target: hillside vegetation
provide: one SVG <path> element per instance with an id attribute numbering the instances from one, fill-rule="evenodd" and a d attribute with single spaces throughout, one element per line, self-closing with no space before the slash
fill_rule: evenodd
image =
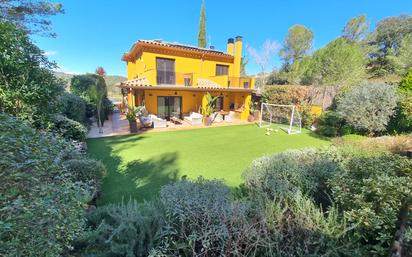
<path id="1" fill-rule="evenodd" d="M 108 93 L 109 98 L 114 101 L 120 101 L 121 97 L 121 93 L 120 88 L 119 88 L 115 86 L 116 84 L 121 82 L 127 80 L 127 78 L 122 76 L 116 75 L 107 75 L 105 77 Z M 57 78 L 61 79 L 65 82 L 64 84 L 66 85 L 66 89 L 69 89 L 71 80 L 74 75 L 61 72 L 56 72 L 54 73 Z"/>

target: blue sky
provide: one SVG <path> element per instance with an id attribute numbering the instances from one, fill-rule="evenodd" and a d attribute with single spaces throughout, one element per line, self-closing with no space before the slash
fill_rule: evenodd
<path id="1" fill-rule="evenodd" d="M 125 0 L 107 1 L 89 0 L 85 1 L 77 0 L 60 1 L 64 4 L 65 13 L 52 18 L 53 30 L 58 34 L 57 38 L 48 38 L 33 36 L 34 41 L 46 52 L 50 59 L 56 61 L 62 71 L 73 73 L 93 72 L 97 66 L 103 66 L 109 75 L 126 75 L 126 66 L 121 60 L 122 54 L 128 51 L 134 42 L 138 39 L 161 39 L 168 41 L 196 45 L 200 10 L 201 0 Z M 242 35 L 245 43 L 258 49 L 266 39 L 275 40 L 282 44 L 288 28 L 295 24 L 302 24 L 310 28 L 315 34 L 314 49 L 320 48 L 335 38 L 339 36 L 344 25 L 349 18 L 362 14 L 367 14 L 373 28 L 377 21 L 385 17 L 412 13 L 412 0 L 343 0 L 339 1 L 327 0 L 296 0 L 292 1 L 278 0 L 257 0 L 253 1 L 239 0 L 205 0 L 207 23 L 207 37 L 217 49 L 225 51 L 227 38 Z M 247 72 L 251 74 L 255 73 L 260 69 L 250 60 L 247 66 Z M 276 56 L 271 62 L 270 68 L 281 65 L 279 60 Z"/>

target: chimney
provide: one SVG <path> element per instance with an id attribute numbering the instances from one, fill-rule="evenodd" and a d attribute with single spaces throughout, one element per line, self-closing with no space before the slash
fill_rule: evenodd
<path id="1" fill-rule="evenodd" d="M 234 64 L 234 70 L 233 75 L 236 77 L 240 77 L 241 64 L 242 52 L 242 38 L 241 36 L 237 36 L 236 38 L 235 45 Z"/>
<path id="2" fill-rule="evenodd" d="M 227 52 L 228 54 L 233 56 L 234 54 L 234 40 L 233 38 L 229 38 L 228 40 L 227 47 Z"/>

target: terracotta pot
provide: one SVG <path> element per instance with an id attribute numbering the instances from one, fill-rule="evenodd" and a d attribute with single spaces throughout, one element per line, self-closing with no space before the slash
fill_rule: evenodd
<path id="1" fill-rule="evenodd" d="M 212 124 L 212 118 L 208 116 L 204 118 L 204 124 L 207 126 L 211 126 Z"/>
<path id="2" fill-rule="evenodd" d="M 134 133 L 138 132 L 138 128 L 137 123 L 136 121 L 129 121 L 130 131 L 132 133 Z"/>

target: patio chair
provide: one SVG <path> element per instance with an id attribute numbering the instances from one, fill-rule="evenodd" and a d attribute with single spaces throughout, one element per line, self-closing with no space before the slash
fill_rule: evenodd
<path id="1" fill-rule="evenodd" d="M 167 121 L 156 116 L 157 115 L 150 114 L 149 116 L 151 119 L 153 123 L 153 128 L 166 128 L 167 126 Z"/>
<path id="2" fill-rule="evenodd" d="M 139 120 L 141 125 L 145 128 L 149 128 L 152 127 L 153 123 L 152 119 L 150 118 L 152 117 L 146 116 L 139 116 Z"/>
<path id="3" fill-rule="evenodd" d="M 189 124 L 194 125 L 202 125 L 202 121 L 203 117 L 200 113 L 192 112 L 191 112 L 189 116 L 184 117 L 184 120 L 188 122 Z"/>

